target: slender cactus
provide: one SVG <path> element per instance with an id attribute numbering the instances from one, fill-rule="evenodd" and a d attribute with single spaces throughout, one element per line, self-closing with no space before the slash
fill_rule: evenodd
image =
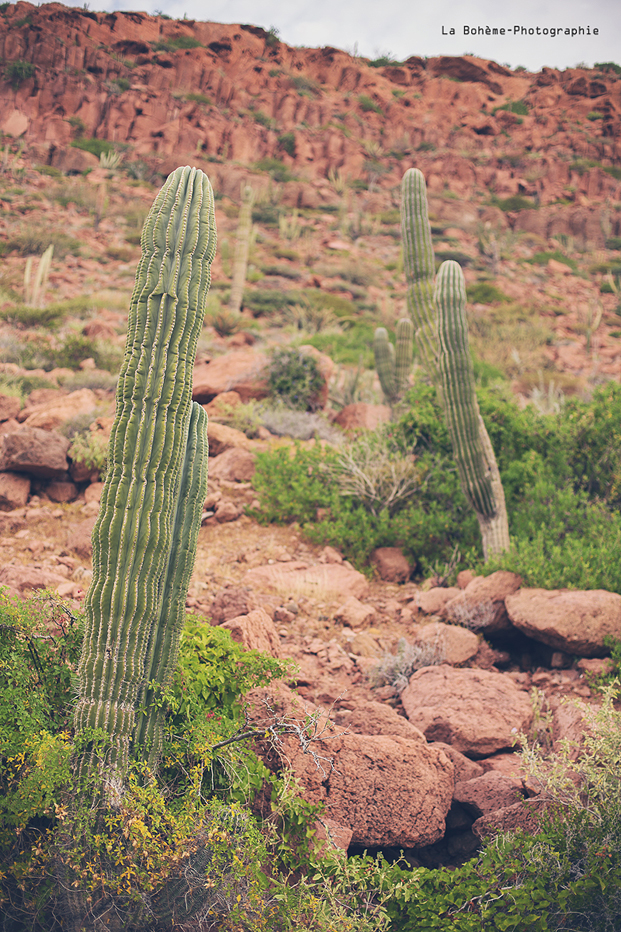
<path id="1" fill-rule="evenodd" d="M 250 239 L 252 227 L 252 209 L 255 195 L 253 189 L 247 185 L 242 188 L 242 196 L 239 214 L 232 277 L 232 282 L 229 303 L 229 309 L 232 313 L 239 314 L 241 308 L 246 277 L 250 244 Z"/>
<path id="2" fill-rule="evenodd" d="M 402 188 L 402 228 L 404 240 L 404 260 L 408 289 L 408 307 L 417 328 L 416 339 L 422 360 L 437 388 L 443 404 L 448 428 L 463 490 L 475 511 L 479 522 L 485 559 L 509 549 L 509 535 L 504 493 L 492 446 L 478 408 L 468 337 L 465 283 L 461 267 L 454 261 L 445 262 L 440 266 L 434 288 L 434 256 L 428 217 L 425 183 L 422 172 L 411 168 L 404 176 Z"/>
<path id="3" fill-rule="evenodd" d="M 200 470 L 205 468 L 206 446 L 204 417 L 191 410 L 193 363 L 203 319 L 216 238 L 213 195 L 208 178 L 195 168 L 177 168 L 161 189 L 146 220 L 141 239 L 142 253 L 130 306 L 127 343 L 117 391 L 116 418 L 112 428 L 108 460 L 109 466 L 93 537 L 93 580 L 85 602 L 86 626 L 83 651 L 78 668 L 78 698 L 74 718 L 77 733 L 99 728 L 110 737 L 102 772 L 110 793 L 121 786 L 133 740 L 149 740 L 157 747 L 157 718 L 147 713 L 145 722 L 137 722 L 137 709 L 148 694 L 149 677 L 166 684 L 176 661 L 181 610 L 194 557 L 191 543 L 202 508 Z M 94 757 L 86 750 L 78 762 L 79 774 L 91 773 Z"/>
<path id="4" fill-rule="evenodd" d="M 377 328 L 374 337 L 374 351 L 376 367 L 382 388 L 387 401 L 392 406 L 396 405 L 402 398 L 407 388 L 409 375 L 412 367 L 413 349 L 413 335 L 414 329 L 410 318 L 403 318 L 398 322 L 396 330 L 396 350 L 390 342 L 385 328 Z"/>

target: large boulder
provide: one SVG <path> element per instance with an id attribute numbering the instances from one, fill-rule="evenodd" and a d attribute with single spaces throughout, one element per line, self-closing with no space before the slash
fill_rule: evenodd
<path id="1" fill-rule="evenodd" d="M 344 406 L 334 418 L 334 422 L 346 431 L 357 430 L 375 430 L 383 424 L 389 422 L 391 414 L 389 406 L 361 402 L 357 402 Z"/>
<path id="2" fill-rule="evenodd" d="M 0 422 L 6 421 L 17 417 L 21 407 L 19 399 L 15 397 L 0 393 Z"/>
<path id="3" fill-rule="evenodd" d="M 621 595 L 603 590 L 578 591 L 567 590 L 522 589 L 506 599 L 507 612 L 513 625 L 530 637 L 559 650 L 584 657 L 603 657 L 608 651 L 603 641 L 607 636 L 621 640 Z"/>
<path id="4" fill-rule="evenodd" d="M 245 349 L 226 354 L 209 362 L 196 365 L 194 371 L 193 399 L 202 404 L 208 403 L 216 396 L 229 391 L 236 391 L 244 403 L 253 398 L 258 399 L 265 398 L 269 394 L 268 383 L 263 373 L 268 361 L 267 355 L 252 349 Z"/>
<path id="5" fill-rule="evenodd" d="M 11 510 L 17 508 L 22 507 L 27 503 L 30 492 L 30 479 L 26 476 L 11 472 L 2 472 L 0 475 L 0 510 Z"/>
<path id="6" fill-rule="evenodd" d="M 55 432 L 27 426 L 23 426 L 18 431 L 2 435 L 0 449 L 0 471 L 10 471 L 28 474 L 39 478 L 64 479 L 68 469 L 67 453 L 70 443 L 68 439 Z"/>
<path id="7" fill-rule="evenodd" d="M 509 776 L 493 771 L 488 771 L 482 775 L 463 782 L 456 782 L 453 797 L 475 820 L 498 809 L 506 808 L 513 805 L 525 796 L 522 781 L 518 778 Z"/>
<path id="8" fill-rule="evenodd" d="M 235 586 L 230 584 L 218 591 L 211 606 L 210 612 L 211 624 L 216 625 L 221 625 L 225 622 L 250 613 L 250 612 L 259 607 L 251 591 L 248 587 Z"/>
<path id="9" fill-rule="evenodd" d="M 402 703 L 409 720 L 424 733 L 429 741 L 446 742 L 469 757 L 482 758 L 511 747 L 516 733 L 527 730 L 533 716 L 531 703 L 527 693 L 520 690 L 510 676 L 478 669 L 460 669 L 444 665 L 426 667 L 414 673 L 401 696 Z"/>
<path id="10" fill-rule="evenodd" d="M 251 444 L 243 432 L 231 427 L 220 424 L 214 421 L 209 421 L 208 428 L 209 456 L 216 457 L 228 450 L 234 448 L 242 448 L 247 450 Z"/>
<path id="11" fill-rule="evenodd" d="M 255 588 L 271 590 L 283 595 L 294 597 L 302 595 L 324 600 L 353 597 L 360 599 L 368 593 L 369 585 L 364 575 L 344 564 L 325 564 L 309 567 L 306 563 L 298 561 L 260 566 L 249 570 L 244 577 L 244 583 Z"/>
<path id="12" fill-rule="evenodd" d="M 511 630 L 511 624 L 505 606 L 506 597 L 517 591 L 521 583 L 521 578 L 515 574 L 507 571 L 498 571 L 486 577 L 476 577 L 451 600 L 446 603 L 443 614 L 450 621 L 486 635 Z"/>
<path id="13" fill-rule="evenodd" d="M 274 748 L 261 740 L 257 749 L 267 765 L 275 771 L 290 765 L 302 785 L 304 797 L 310 801 L 324 804 L 326 817 L 352 830 L 352 844 L 376 847 L 414 847 L 432 844 L 443 836 L 454 787 L 453 765 L 442 750 L 428 747 L 417 735 L 414 739 L 397 735 L 355 734 L 340 734 L 331 728 L 324 715 L 298 697 L 281 684 L 276 691 L 269 689 L 253 690 L 249 696 L 252 720 L 264 720 L 266 713 L 265 700 L 280 717 L 286 715 L 301 721 L 312 711 L 317 716 L 316 739 L 306 750 L 293 735 L 283 737 L 281 746 Z"/>
<path id="14" fill-rule="evenodd" d="M 0 569 L 0 586 L 5 585 L 22 594 L 29 590 L 54 589 L 58 586 L 67 582 L 67 578 L 49 569 L 42 569 L 27 565 L 6 565 Z"/>
<path id="15" fill-rule="evenodd" d="M 399 583 L 404 583 L 410 578 L 411 570 L 410 564 L 400 548 L 394 547 L 382 547 L 374 550 L 371 556 L 371 562 L 375 567 L 381 579 L 388 582 Z"/>
<path id="16" fill-rule="evenodd" d="M 477 654 L 479 646 L 479 637 L 473 632 L 456 625 L 449 625 L 438 622 L 430 622 L 417 629 L 414 639 L 415 644 L 428 647 L 436 646 L 445 663 L 452 665 L 460 665 L 465 663 Z"/>
<path id="17" fill-rule="evenodd" d="M 255 454 L 246 449 L 239 447 L 231 447 L 211 460 L 209 466 L 209 479 L 218 480 L 247 482 L 252 480 L 255 472 Z"/>
<path id="18" fill-rule="evenodd" d="M 427 743 L 424 735 L 404 717 L 400 715 L 390 706 L 384 703 L 368 700 L 356 704 L 354 710 L 339 710 L 334 715 L 334 720 L 336 724 L 356 734 L 373 735 L 400 736 L 411 741 Z"/>
<path id="19" fill-rule="evenodd" d="M 460 591 L 457 587 L 433 587 L 425 591 L 420 591 L 416 597 L 415 602 L 420 611 L 429 615 L 443 615 L 446 604 L 456 597 Z"/>
<path id="20" fill-rule="evenodd" d="M 224 622 L 221 626 L 230 631 L 232 637 L 246 649 L 251 650 L 256 650 L 271 654 L 276 657 L 280 656 L 280 641 L 277 631 L 271 618 L 263 609 L 258 608 L 246 615 L 240 616 Z"/>
<path id="21" fill-rule="evenodd" d="M 91 389 L 82 389 L 62 396 L 54 400 L 35 405 L 27 409 L 30 413 L 24 422 L 27 427 L 40 428 L 48 431 L 53 430 L 75 417 L 92 412 L 94 418 L 94 410 L 99 400 Z"/>

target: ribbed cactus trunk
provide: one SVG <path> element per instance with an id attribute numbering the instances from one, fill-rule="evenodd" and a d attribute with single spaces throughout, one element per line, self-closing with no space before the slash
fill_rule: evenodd
<path id="1" fill-rule="evenodd" d="M 406 294 L 408 311 L 414 323 L 417 348 L 424 366 L 434 381 L 438 380 L 437 359 L 437 317 L 433 298 L 435 274 L 435 261 L 429 221 L 426 188 L 424 177 L 419 169 L 409 169 L 403 177 L 401 191 L 401 224 L 403 257 L 407 290 Z"/>
<path id="2" fill-rule="evenodd" d="M 435 261 L 428 215 L 426 188 L 423 174 L 417 169 L 409 169 L 403 178 L 401 208 L 404 261 L 407 284 L 408 309 L 414 321 L 417 345 L 421 359 L 439 394 L 443 407 L 463 490 L 475 511 L 479 522 L 485 560 L 508 549 L 510 545 L 505 499 L 499 472 L 491 443 L 479 411 L 468 339 L 465 283 L 461 267 L 452 260 L 441 265 L 434 285 Z"/>
<path id="3" fill-rule="evenodd" d="M 436 282 L 434 298 L 438 314 L 439 367 L 446 420 L 459 472 L 462 488 L 476 513 L 481 531 L 484 559 L 509 547 L 508 527 L 504 495 L 492 447 L 480 414 L 475 391 L 474 374 L 468 339 L 465 284 L 462 269 L 456 261 L 446 261 L 440 266 Z"/>
<path id="4" fill-rule="evenodd" d="M 252 226 L 252 209 L 254 201 L 254 190 L 249 186 L 244 186 L 242 190 L 241 203 L 239 214 L 232 277 L 232 282 L 229 303 L 229 311 L 238 314 L 241 308 L 246 279 Z"/>
<path id="5" fill-rule="evenodd" d="M 392 407 L 396 406 L 403 397 L 407 387 L 413 359 L 413 339 L 414 329 L 410 318 L 403 318 L 398 322 L 396 330 L 396 349 L 389 340 L 386 328 L 377 328 L 374 337 L 374 352 L 376 368 L 380 382 L 385 398 Z"/>
<path id="6" fill-rule="evenodd" d="M 148 706 L 150 679 L 166 686 L 176 663 L 181 625 L 205 491 L 207 460 L 206 417 L 192 402 L 192 380 L 197 341 L 202 325 L 216 241 L 213 194 L 208 178 L 198 169 L 178 168 L 162 187 L 146 220 L 141 239 L 142 253 L 130 306 L 126 350 L 117 391 L 116 416 L 111 433 L 108 472 L 93 538 L 93 579 L 85 602 L 86 626 L 83 651 L 78 668 L 78 697 L 74 718 L 76 732 L 100 728 L 109 738 L 101 771 L 111 799 L 121 785 L 133 744 L 147 742 L 141 756 L 157 758 L 159 729 L 157 713 L 153 708 L 139 716 L 140 706 Z M 86 750 L 78 762 L 80 774 L 92 773 L 95 757 Z"/>

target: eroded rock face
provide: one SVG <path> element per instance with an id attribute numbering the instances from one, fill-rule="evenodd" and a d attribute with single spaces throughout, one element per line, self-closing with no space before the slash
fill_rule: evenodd
<path id="1" fill-rule="evenodd" d="M 63 479 L 68 469 L 67 453 L 70 443 L 68 439 L 53 431 L 25 426 L 12 433 L 3 435 L 0 447 L 0 470 L 24 473 L 40 478 Z"/>
<path id="2" fill-rule="evenodd" d="M 259 607 L 251 591 L 248 587 L 230 585 L 225 587 L 216 594 L 210 610 L 211 624 L 220 625 L 237 617 L 248 614 L 255 609 Z"/>
<path id="3" fill-rule="evenodd" d="M 422 668 L 414 674 L 400 697 L 409 720 L 425 734 L 428 740 L 445 742 L 470 757 L 481 758 L 510 747 L 516 733 L 526 731 L 532 719 L 532 709 L 529 696 L 518 688 L 511 678 L 503 674 L 476 669 L 458 669 L 445 665 Z"/>
<path id="4" fill-rule="evenodd" d="M 529 589 L 525 588 L 506 598 L 507 612 L 512 623 L 528 636 L 559 650 L 585 657 L 601 657 L 607 653 L 604 643 L 605 636 L 621 639 L 621 595 L 601 590 L 586 591 Z"/>

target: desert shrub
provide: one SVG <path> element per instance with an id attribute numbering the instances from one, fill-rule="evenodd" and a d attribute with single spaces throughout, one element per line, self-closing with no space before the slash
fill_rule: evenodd
<path id="1" fill-rule="evenodd" d="M 211 106 L 212 102 L 211 98 L 204 94 L 200 93 L 189 93 L 185 95 L 187 100 L 192 101 L 207 106 Z"/>
<path id="2" fill-rule="evenodd" d="M 294 176 L 289 169 L 281 160 L 273 157 L 266 157 L 257 161 L 254 166 L 255 170 L 269 173 L 275 182 L 283 183 L 294 180 Z"/>
<path id="3" fill-rule="evenodd" d="M 39 326 L 50 327 L 58 323 L 65 315 L 64 309 L 58 305 L 50 305 L 44 308 L 30 307 L 32 306 L 21 304 L 17 304 L 0 309 L 0 319 L 4 320 L 16 327 L 23 328 L 27 328 Z"/>
<path id="4" fill-rule="evenodd" d="M 613 236 L 615 237 L 610 237 L 606 239 L 606 248 L 613 250 L 621 250 L 621 236 Z"/>
<path id="5" fill-rule="evenodd" d="M 278 146 L 291 157 L 294 158 L 296 153 L 295 136 L 293 132 L 288 132 L 278 136 Z"/>
<path id="6" fill-rule="evenodd" d="M 13 88 L 16 89 L 26 80 L 34 76 L 35 72 L 35 68 L 32 63 L 24 60 L 18 59 L 6 65 L 4 72 L 5 76 Z"/>
<path id="7" fill-rule="evenodd" d="M 90 358 L 94 359 L 97 368 L 109 371 L 118 371 L 122 357 L 122 351 L 113 345 L 107 345 L 76 332 L 72 332 L 54 344 L 49 343 L 40 348 L 41 354 L 45 361 L 44 367 L 54 368 L 59 367 L 77 370 L 83 360 Z"/>
<path id="8" fill-rule="evenodd" d="M 335 445 L 341 442 L 342 436 L 340 430 L 332 425 L 322 414 L 308 411 L 294 410 L 284 405 L 274 407 L 261 407 L 259 415 L 260 423 L 272 433 L 278 436 L 286 436 L 300 440 L 308 440 L 314 437 L 320 440 L 324 440 Z"/>
<path id="9" fill-rule="evenodd" d="M 512 212 L 527 209 L 532 209 L 537 206 L 534 201 L 521 195 L 514 195 L 503 199 L 499 199 L 495 201 L 496 205 L 505 212 Z"/>
<path id="10" fill-rule="evenodd" d="M 540 265 L 545 265 L 551 259 L 564 264 L 576 271 L 578 267 L 576 260 L 570 258 L 564 255 L 559 249 L 552 251 L 538 252 L 531 258 L 527 260 L 529 263 Z"/>
<path id="11" fill-rule="evenodd" d="M 499 110 L 503 110 L 522 116 L 528 115 L 529 111 L 529 107 L 526 101 L 519 100 L 521 101 L 510 101 L 497 108 L 494 108 L 493 113 Z"/>
<path id="12" fill-rule="evenodd" d="M 7 241 L 1 244 L 2 255 L 15 250 L 20 256 L 42 255 L 49 246 L 54 245 L 54 258 L 63 258 L 69 253 L 78 255 L 80 248 L 80 242 L 64 232 L 44 227 L 37 228 L 33 227 L 28 227 L 15 234 Z"/>
<path id="13" fill-rule="evenodd" d="M 285 307 L 295 303 L 297 293 L 291 293 L 273 290 L 266 290 L 258 289 L 253 291 L 247 290 L 244 292 L 243 303 L 244 308 L 250 309 L 255 317 L 265 316 L 269 316 L 275 312 L 280 311 Z"/>
<path id="14" fill-rule="evenodd" d="M 275 352 L 268 367 L 268 383 L 271 395 L 284 404 L 292 408 L 302 410 L 312 409 L 317 406 L 318 395 L 324 383 L 318 367 L 317 361 L 310 355 L 294 349 L 283 349 Z"/>
<path id="15" fill-rule="evenodd" d="M 361 361 L 365 368 L 374 368 L 373 342 L 375 327 L 371 322 L 364 320 L 357 320 L 350 326 L 346 328 L 318 333 L 310 337 L 307 342 L 322 352 L 328 354 L 337 364 L 356 365 Z"/>
<path id="16" fill-rule="evenodd" d="M 445 641 L 439 633 L 433 640 L 428 640 L 420 644 L 411 644 L 404 637 L 399 640 L 395 654 L 385 654 L 375 667 L 371 668 L 368 675 L 370 681 L 373 686 L 391 685 L 401 693 L 408 686 L 410 677 L 417 670 L 427 666 L 442 664 L 446 657 Z"/>
<path id="17" fill-rule="evenodd" d="M 73 140 L 71 144 L 74 147 L 91 153 L 95 155 L 99 158 L 103 153 L 114 151 L 114 143 L 104 139 L 79 137 Z"/>
<path id="18" fill-rule="evenodd" d="M 90 471 L 97 471 L 102 481 L 105 476 L 107 469 L 107 459 L 109 440 L 101 431 L 82 430 L 74 435 L 67 454 L 73 462 L 82 464 Z"/>
<path id="19" fill-rule="evenodd" d="M 467 287 L 467 300 L 471 303 L 491 304 L 497 302 L 505 302 L 510 299 L 497 287 L 490 282 L 481 281 Z"/>
<path id="20" fill-rule="evenodd" d="M 367 95 L 363 94 L 358 97 L 358 101 L 363 112 L 373 112 L 377 113 L 381 115 L 383 112 L 381 107 Z"/>

